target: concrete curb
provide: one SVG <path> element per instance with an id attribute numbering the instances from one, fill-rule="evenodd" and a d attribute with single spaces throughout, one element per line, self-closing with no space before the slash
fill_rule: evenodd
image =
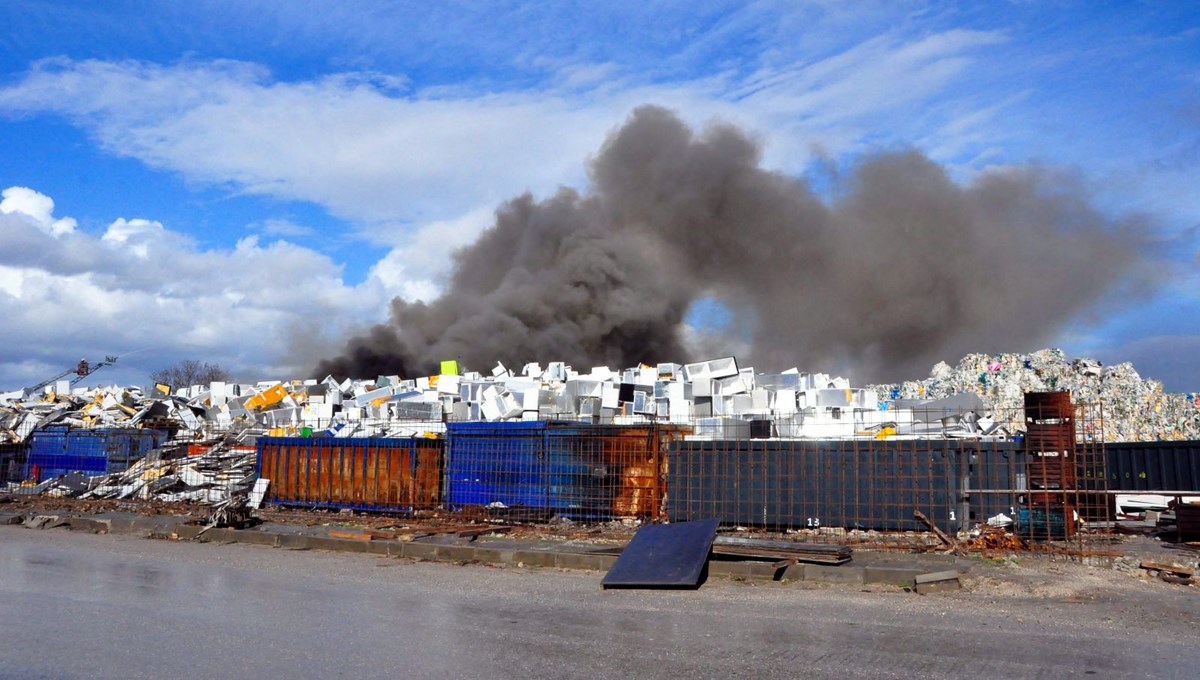
<path id="1" fill-rule="evenodd" d="M 493 548 L 485 545 L 445 544 L 383 540 L 369 541 L 251 529 L 215 528 L 202 532 L 202 527 L 184 523 L 186 519 L 178 517 L 141 517 L 127 518 L 60 516 L 61 526 L 76 530 L 170 540 L 193 540 L 201 542 L 228 544 L 237 543 L 295 550 L 319 550 L 395 557 L 460 564 L 479 563 L 527 568 L 551 568 L 596 571 L 607 571 L 617 560 L 616 554 L 546 549 Z M 708 569 L 709 576 L 748 581 L 797 581 L 859 585 L 889 585 L 914 589 L 918 577 L 931 571 L 923 568 L 885 565 L 855 565 L 794 564 L 779 568 L 768 562 L 710 559 Z M 22 515 L 0 514 L 0 524 L 21 524 Z"/>

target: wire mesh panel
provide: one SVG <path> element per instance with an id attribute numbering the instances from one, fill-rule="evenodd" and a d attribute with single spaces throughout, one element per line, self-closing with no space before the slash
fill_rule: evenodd
<path id="1" fill-rule="evenodd" d="M 655 519 L 661 518 L 665 476 L 664 443 L 683 435 L 688 430 L 676 427 L 595 425 L 576 422 L 528 421 L 507 423 L 448 423 L 448 445 L 446 469 L 446 499 L 452 508 L 481 508 L 515 517 L 547 517 L 555 515 L 580 520 L 606 520 L 628 517 Z"/>
<path id="2" fill-rule="evenodd" d="M 18 482 L 23 480 L 26 460 L 27 445 L 23 443 L 0 443 L 0 485 L 10 481 Z"/>
<path id="3" fill-rule="evenodd" d="M 900 531 L 924 531 L 929 527 L 914 514 L 918 510 L 945 528 L 953 528 L 957 524 L 955 445 L 944 440 L 879 441 L 875 440 L 744 440 L 677 441 L 670 447 L 668 483 L 668 516 L 674 521 L 718 518 L 723 524 L 781 530 L 816 530 L 819 535 L 845 536 L 845 530 Z"/>
<path id="4" fill-rule="evenodd" d="M 74 472 L 95 475 L 124 471 L 131 464 L 165 442 L 166 434 L 158 430 L 123 428 L 84 429 L 61 426 L 51 426 L 35 432 L 31 435 L 25 473 L 27 479 L 39 481 Z"/>

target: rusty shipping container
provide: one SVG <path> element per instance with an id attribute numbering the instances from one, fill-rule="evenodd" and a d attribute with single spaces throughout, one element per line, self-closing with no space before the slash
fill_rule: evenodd
<path id="1" fill-rule="evenodd" d="M 422 438 L 267 438 L 257 439 L 257 462 L 259 476 L 271 480 L 265 502 L 286 505 L 325 508 L 346 508 L 370 511 L 404 512 L 437 507 L 441 501 L 441 476 L 444 441 Z"/>
<path id="2" fill-rule="evenodd" d="M 454 508 L 482 507 L 503 508 L 515 516 L 526 515 L 533 517 L 556 515 L 578 519 L 601 520 L 622 517 L 661 518 L 665 493 L 667 444 L 691 431 L 685 428 L 653 425 L 635 426 L 597 425 L 574 422 L 524 421 L 496 423 L 448 423 L 449 438 L 446 468 L 446 501 Z"/>

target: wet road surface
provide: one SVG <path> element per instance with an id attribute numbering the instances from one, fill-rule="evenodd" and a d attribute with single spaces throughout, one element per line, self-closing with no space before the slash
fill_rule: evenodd
<path id="1" fill-rule="evenodd" d="M 714 579 L 697 592 L 599 591 L 600 574 L 405 562 L 392 558 L 276 549 L 252 546 L 179 543 L 0 526 L 0 678 L 188 678 L 192 677 L 327 678 L 648 678 L 815 677 L 1194 678 L 1200 675 L 1200 598 L 1193 589 L 1151 588 L 1113 591 L 1082 602 L 968 592 L 923 597 L 897 591 L 863 592 L 861 588 L 796 584 L 753 585 Z"/>

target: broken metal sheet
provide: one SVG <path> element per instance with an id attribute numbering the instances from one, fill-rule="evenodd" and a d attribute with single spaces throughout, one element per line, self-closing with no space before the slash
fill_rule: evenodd
<path id="1" fill-rule="evenodd" d="M 262 478 L 255 480 L 253 489 L 249 492 L 247 506 L 253 509 L 259 509 L 268 489 L 270 480 Z"/>
<path id="2" fill-rule="evenodd" d="M 719 522 L 712 519 L 668 524 L 654 524 L 641 527 L 602 580 L 602 588 L 698 588 L 705 576 L 707 563 Z"/>

